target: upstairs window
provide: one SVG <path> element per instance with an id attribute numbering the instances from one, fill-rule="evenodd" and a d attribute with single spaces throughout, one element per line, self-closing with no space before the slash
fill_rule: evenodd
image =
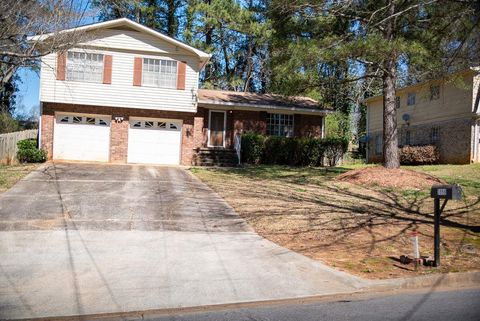
<path id="1" fill-rule="evenodd" d="M 396 96 L 395 101 L 395 105 L 397 109 L 399 109 L 401 105 L 401 101 L 400 96 Z"/>
<path id="2" fill-rule="evenodd" d="M 294 132 L 294 115 L 283 114 L 279 114 L 267 113 L 267 135 L 275 136 L 292 137 Z"/>
<path id="3" fill-rule="evenodd" d="M 175 89 L 177 86 L 177 62 L 170 60 L 162 60 L 158 59 L 144 58 L 143 63 L 142 84 L 146 86 L 151 86 L 167 88 L 171 88 Z"/>
<path id="4" fill-rule="evenodd" d="M 66 79 L 72 81 L 77 81 L 97 83 L 103 83 L 103 72 L 104 58 L 103 54 L 90 53 L 80 52 L 73 52 L 68 52 L 66 67 L 67 71 L 66 75 Z"/>
<path id="5" fill-rule="evenodd" d="M 416 94 L 414 93 L 408 93 L 407 101 L 407 105 L 410 106 L 415 105 L 416 103 Z"/>
<path id="6" fill-rule="evenodd" d="M 433 85 L 431 86 L 430 87 L 430 100 L 436 100 L 440 98 L 440 86 L 438 85 Z"/>

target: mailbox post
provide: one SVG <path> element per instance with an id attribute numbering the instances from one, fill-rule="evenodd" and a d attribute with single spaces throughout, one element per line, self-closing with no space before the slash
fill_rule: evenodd
<path id="1" fill-rule="evenodd" d="M 457 200 L 461 200 L 462 191 L 460 186 L 455 184 L 456 185 L 436 185 L 432 186 L 431 191 L 431 197 L 434 198 L 434 261 L 433 266 L 436 267 L 440 266 L 440 218 L 441 214 L 447 203 L 449 199 Z M 440 207 L 440 201 L 442 199 L 444 200 L 442 205 Z"/>

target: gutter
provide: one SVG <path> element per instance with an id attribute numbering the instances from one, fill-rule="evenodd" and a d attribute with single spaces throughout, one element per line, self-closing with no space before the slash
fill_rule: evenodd
<path id="1" fill-rule="evenodd" d="M 309 108 L 289 107 L 274 105 L 262 105 L 243 103 L 222 102 L 212 101 L 198 101 L 198 107 L 217 108 L 225 107 L 229 107 L 229 109 L 236 110 L 264 111 L 284 111 L 294 113 L 303 114 L 307 114 L 326 115 L 334 112 L 333 110 L 319 109 Z"/>

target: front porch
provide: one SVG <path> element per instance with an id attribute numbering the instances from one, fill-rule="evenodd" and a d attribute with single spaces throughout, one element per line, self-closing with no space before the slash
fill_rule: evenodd
<path id="1" fill-rule="evenodd" d="M 234 167 L 239 165 L 239 160 L 238 155 L 236 150 L 232 148 L 214 147 L 209 147 L 205 148 L 197 148 L 193 157 L 192 163 L 196 166 L 207 166 L 230 167 Z"/>

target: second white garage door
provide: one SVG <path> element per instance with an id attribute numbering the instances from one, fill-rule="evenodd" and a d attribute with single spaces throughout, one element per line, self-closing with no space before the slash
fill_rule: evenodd
<path id="1" fill-rule="evenodd" d="M 128 144 L 128 155 L 127 162 L 132 163 L 159 164 L 176 165 L 180 163 L 181 135 L 182 120 L 158 119 L 140 119 L 132 118 L 129 123 Z"/>

